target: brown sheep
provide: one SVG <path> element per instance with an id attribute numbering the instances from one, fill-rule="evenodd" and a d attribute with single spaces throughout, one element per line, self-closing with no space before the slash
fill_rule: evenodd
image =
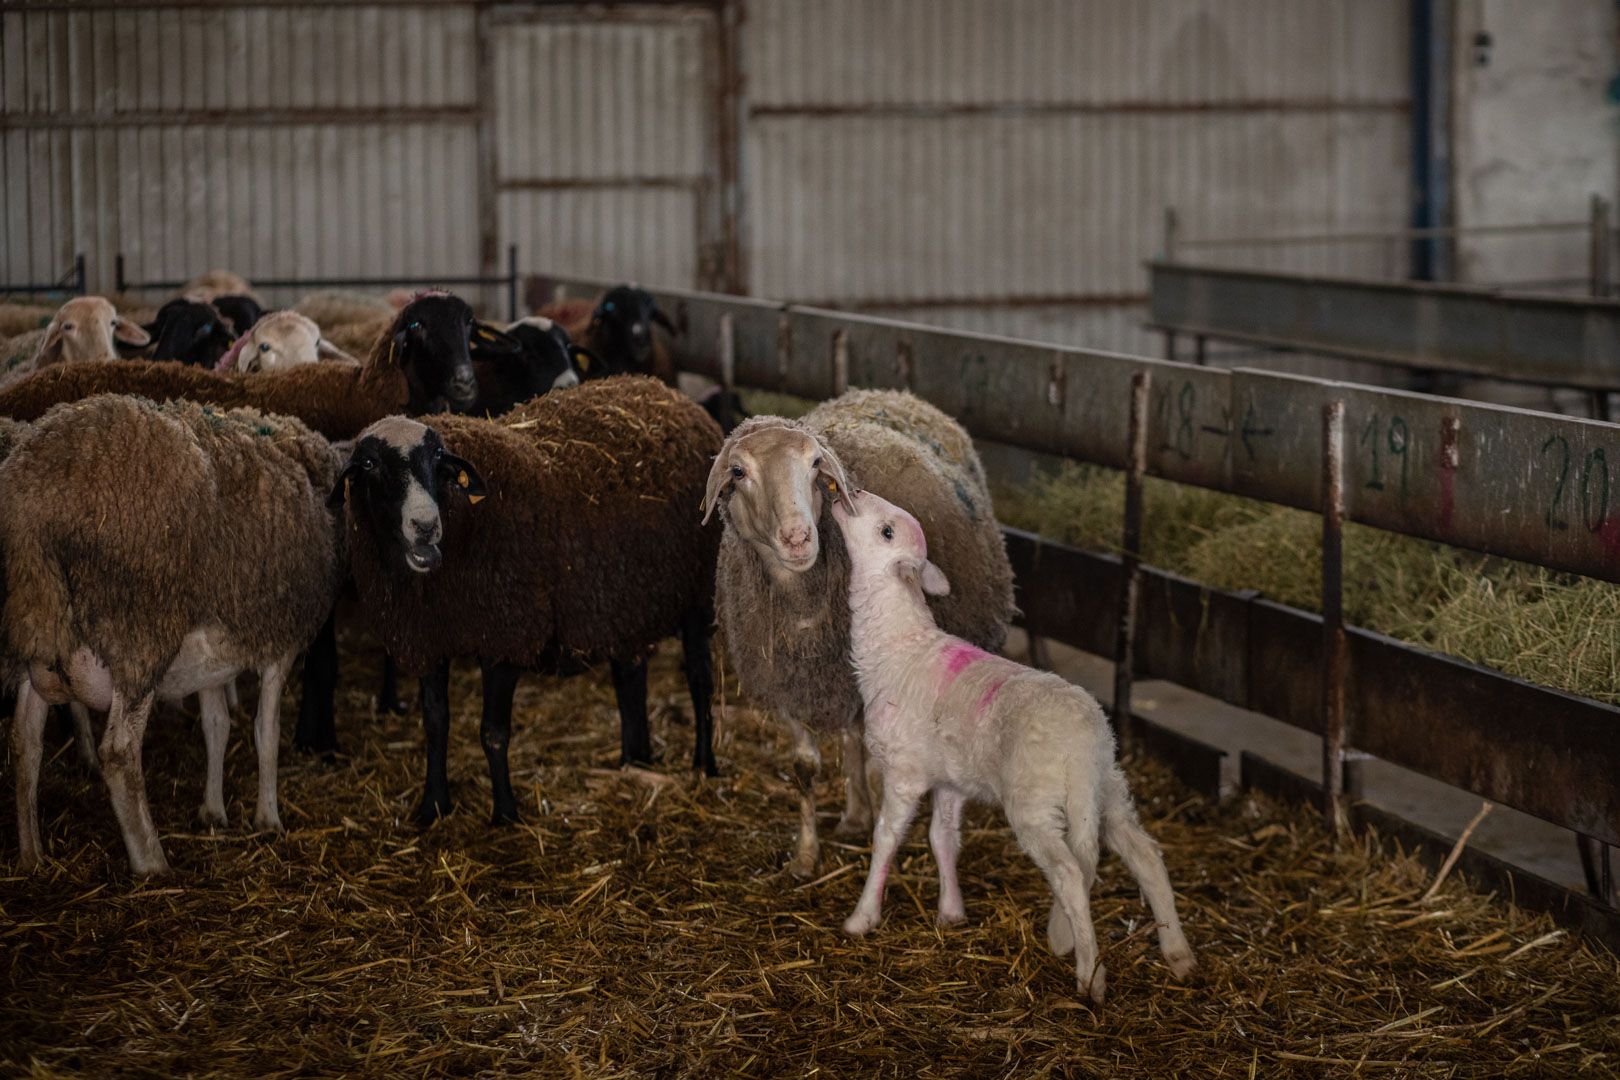
<path id="1" fill-rule="evenodd" d="M 338 454 L 298 420 L 177 401 L 163 403 L 107 394 L 51 410 L 0 464 L 0 551 L 4 551 L 7 600 L 0 622 L 7 667 L 21 675 L 13 737 L 21 867 L 28 870 L 42 858 L 36 802 L 47 703 L 77 702 L 109 713 L 99 758 L 135 874 L 164 874 L 168 865 L 147 806 L 140 751 L 144 730 L 156 699 L 199 693 L 209 756 L 204 818 L 223 822 L 222 766 L 229 723 L 223 687 L 242 670 L 257 669 L 261 688 L 254 730 L 259 767 L 258 829 L 280 829 L 276 792 L 280 692 L 292 662 L 329 615 L 341 573 L 340 535 L 324 500 L 339 471 Z"/>
<path id="2" fill-rule="evenodd" d="M 57 364 L 119 359 L 117 345 L 140 347 L 149 344 L 149 335 L 142 327 L 118 313 L 110 301 L 98 296 L 83 296 L 69 300 L 58 309 L 44 329 L 11 340 L 5 349 L 9 355 L 0 374 L 0 387 L 21 379 L 37 370 Z M 13 362 L 29 339 L 35 343 L 28 355 Z"/>
<path id="3" fill-rule="evenodd" d="M 494 791 L 494 822 L 517 818 L 506 763 L 513 689 L 521 669 L 568 674 L 604 660 L 611 664 L 620 711 L 622 760 L 645 763 L 653 757 L 645 706 L 648 655 L 661 637 L 681 635 L 695 722 L 694 766 L 713 773 L 710 642 L 718 529 L 695 520 L 710 460 L 723 441 L 716 425 L 698 405 L 649 378 L 599 380 L 530 401 L 499 421 L 437 415 L 424 422 L 390 417 L 362 432 L 332 502 L 346 504 L 350 567 L 363 608 L 385 647 L 405 670 L 423 673 L 421 692 L 428 758 L 427 782 L 416 817 L 424 826 L 450 810 L 446 771 L 449 663 L 456 657 L 477 657 L 484 677 L 483 741 Z"/>
<path id="4" fill-rule="evenodd" d="M 848 556 L 831 516 L 832 499 L 855 488 L 869 490 L 906 508 L 922 522 L 937 562 L 953 585 L 950 595 L 930 601 L 941 628 L 992 652 L 1002 646 L 1013 611 L 1012 574 L 976 452 L 959 424 L 908 392 L 862 390 L 823 403 L 799 421 L 757 416 L 736 427 L 713 465 L 704 502 L 710 514 L 718 507 L 725 524 L 718 569 L 717 604 L 721 628 L 742 689 L 787 725 L 795 738 L 794 767 L 800 793 L 800 829 L 791 871 L 800 878 L 812 876 L 819 856 L 813 786 L 821 764 L 817 735 L 837 733 L 843 736 L 846 805 L 838 832 L 855 836 L 871 830 L 873 810 L 861 733 L 861 697 L 849 659 Z"/>

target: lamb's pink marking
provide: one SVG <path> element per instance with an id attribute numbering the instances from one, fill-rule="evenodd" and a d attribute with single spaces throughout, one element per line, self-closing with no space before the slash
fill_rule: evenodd
<path id="1" fill-rule="evenodd" d="M 980 660 L 990 658 L 990 654 L 979 648 L 965 642 L 953 641 L 942 649 L 940 654 L 945 666 L 944 686 L 949 686 L 967 666 Z"/>
<path id="2" fill-rule="evenodd" d="M 982 718 L 1008 678 L 1004 676 L 987 687 L 977 706 L 976 716 Z"/>

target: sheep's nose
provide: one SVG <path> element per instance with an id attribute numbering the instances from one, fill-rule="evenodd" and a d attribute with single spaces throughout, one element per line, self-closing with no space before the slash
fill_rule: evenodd
<path id="1" fill-rule="evenodd" d="M 810 529 L 804 525 L 790 527 L 779 529 L 778 538 L 781 546 L 787 553 L 795 555 L 800 554 L 809 546 L 811 539 Z"/>
<path id="2" fill-rule="evenodd" d="M 410 524 L 419 542 L 424 543 L 436 543 L 440 538 L 440 522 L 437 517 L 427 518 L 416 518 L 412 517 Z"/>

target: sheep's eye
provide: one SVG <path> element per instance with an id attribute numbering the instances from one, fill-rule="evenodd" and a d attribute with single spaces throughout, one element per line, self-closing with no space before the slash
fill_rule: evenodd
<path id="1" fill-rule="evenodd" d="M 732 477 L 739 479 L 744 477 L 745 473 L 744 469 L 741 466 L 733 465 L 730 470 Z"/>
<path id="2" fill-rule="evenodd" d="M 65 331 L 71 331 L 75 328 L 75 324 L 71 322 L 63 323 L 61 328 Z"/>
<path id="3" fill-rule="evenodd" d="M 881 536 L 886 541 L 892 541 L 894 537 L 894 531 L 893 526 L 889 524 L 885 524 L 881 530 Z"/>
<path id="4" fill-rule="evenodd" d="M 270 343 L 266 342 L 263 342 L 258 345 L 258 351 L 262 353 L 268 353 L 271 348 Z"/>
<path id="5" fill-rule="evenodd" d="M 414 331 L 418 331 L 421 329 L 421 325 L 420 321 L 414 321 L 408 325 L 406 330 Z"/>
<path id="6" fill-rule="evenodd" d="M 366 458 L 368 459 L 362 459 L 361 466 L 363 470 L 369 472 L 374 471 L 376 464 L 375 459 Z"/>
<path id="7" fill-rule="evenodd" d="M 821 469 L 823 462 L 823 458 L 819 456 L 814 459 L 812 466 L 813 469 Z"/>

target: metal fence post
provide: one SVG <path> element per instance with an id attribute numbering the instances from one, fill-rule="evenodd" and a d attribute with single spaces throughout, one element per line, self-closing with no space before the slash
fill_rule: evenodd
<path id="1" fill-rule="evenodd" d="M 1114 721 L 1122 752 L 1129 752 L 1135 743 L 1131 701 L 1134 675 L 1135 628 L 1141 577 L 1140 566 L 1143 479 L 1146 466 L 1147 424 L 1151 373 L 1144 371 L 1133 375 L 1132 379 L 1121 561 L 1121 588 L 1116 645 L 1116 663 L 1114 687 Z"/>
<path id="2" fill-rule="evenodd" d="M 1335 832 L 1342 833 L 1347 824 L 1344 785 L 1345 744 L 1344 685 L 1346 658 L 1346 639 L 1342 613 L 1344 488 L 1343 484 L 1344 402 L 1336 401 L 1323 406 L 1322 449 L 1322 601 L 1323 650 L 1322 663 L 1322 756 L 1324 809 Z"/>
<path id="3" fill-rule="evenodd" d="M 727 392 L 735 390 L 735 341 L 733 316 L 729 313 L 725 313 L 720 316 L 718 327 L 718 352 L 721 384 Z"/>
<path id="4" fill-rule="evenodd" d="M 848 388 L 848 350 L 847 331 L 841 327 L 833 333 L 831 359 L 832 367 L 832 397 L 838 397 L 845 393 Z"/>
<path id="5" fill-rule="evenodd" d="M 517 251 L 517 244 L 508 244 L 507 256 L 508 320 L 514 323 L 518 318 L 518 291 L 519 285 Z"/>
<path id="6" fill-rule="evenodd" d="M 120 252 L 115 257 L 115 292 L 121 295 L 125 293 L 127 285 L 125 271 L 125 256 Z"/>
<path id="7" fill-rule="evenodd" d="M 75 290 L 77 295 L 84 296 L 87 291 L 86 255 L 81 252 L 75 255 L 74 262 L 74 268 Z"/>
<path id="8" fill-rule="evenodd" d="M 1179 222 L 1177 212 L 1173 206 L 1169 206 L 1164 209 L 1163 224 L 1163 258 L 1167 263 L 1176 261 L 1179 229 Z"/>
<path id="9" fill-rule="evenodd" d="M 1611 251 L 1610 206 L 1607 200 L 1595 192 L 1591 197 L 1590 210 L 1590 238 L 1589 259 L 1591 296 L 1598 298 L 1606 298 L 1611 295 Z"/>

